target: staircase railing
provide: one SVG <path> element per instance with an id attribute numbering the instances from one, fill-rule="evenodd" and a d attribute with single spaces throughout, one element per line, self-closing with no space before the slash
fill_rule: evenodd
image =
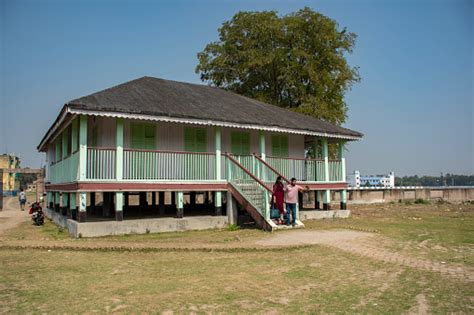
<path id="1" fill-rule="evenodd" d="M 281 176 L 283 180 L 287 182 L 288 184 L 290 183 L 289 179 L 284 176 L 264 160 L 260 157 L 254 154 L 255 155 L 253 155 L 257 165 L 256 170 L 257 177 L 267 184 L 270 188 L 275 181 L 278 176 Z"/>
<path id="2" fill-rule="evenodd" d="M 225 154 L 228 160 L 227 167 L 227 174 L 228 180 L 253 206 L 266 221 L 270 220 L 270 216 L 269 199 L 272 191 L 267 185 L 239 163 L 236 159 L 229 154 Z"/>

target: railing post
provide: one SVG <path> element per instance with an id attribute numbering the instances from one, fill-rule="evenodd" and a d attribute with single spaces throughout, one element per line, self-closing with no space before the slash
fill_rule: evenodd
<path id="1" fill-rule="evenodd" d="M 79 136 L 79 180 L 83 182 L 86 178 L 87 164 L 87 123 L 88 117 L 85 115 L 81 115 L 80 117 Z"/>
<path id="2" fill-rule="evenodd" d="M 115 164 L 116 168 L 115 173 L 116 171 L 116 179 L 118 180 L 122 180 L 123 178 L 123 145 L 124 141 L 123 128 L 124 128 L 123 123 L 123 118 L 117 118 L 116 121 L 116 157 L 115 155 L 116 162 Z M 117 198 L 119 198 L 119 195 L 117 194 Z"/>

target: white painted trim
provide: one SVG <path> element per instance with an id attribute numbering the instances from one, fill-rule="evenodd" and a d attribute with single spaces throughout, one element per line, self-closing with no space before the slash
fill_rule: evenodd
<path id="1" fill-rule="evenodd" d="M 301 130 L 271 126 L 258 125 L 242 124 L 229 122 L 210 120 L 203 120 L 188 118 L 178 118 L 163 116 L 158 116 L 139 114 L 130 114 L 114 112 L 96 111 L 67 108 L 67 112 L 74 114 L 85 115 L 98 116 L 113 117 L 131 119 L 146 120 L 168 122 L 182 123 L 203 125 L 218 126 L 232 128 L 262 130 L 274 132 L 290 133 L 297 134 L 308 135 L 351 140 L 356 140 L 361 139 L 361 137 L 342 135 L 310 131 Z"/>

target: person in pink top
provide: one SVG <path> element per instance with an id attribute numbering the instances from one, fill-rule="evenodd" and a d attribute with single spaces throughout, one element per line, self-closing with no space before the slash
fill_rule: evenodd
<path id="1" fill-rule="evenodd" d="M 287 217 L 286 224 L 290 226 L 290 222 L 294 227 L 296 223 L 296 206 L 298 198 L 298 193 L 299 191 L 303 192 L 305 190 L 302 186 L 296 185 L 296 180 L 295 178 L 291 178 L 289 186 L 288 184 L 285 189 L 286 193 L 286 203 Z"/>

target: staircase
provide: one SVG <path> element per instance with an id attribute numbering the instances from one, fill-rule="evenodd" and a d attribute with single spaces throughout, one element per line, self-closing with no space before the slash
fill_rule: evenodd
<path id="1" fill-rule="evenodd" d="M 268 231 L 271 231 L 288 227 L 281 225 L 276 225 L 270 218 L 270 203 L 272 192 L 271 187 L 275 178 L 280 175 L 274 169 L 259 158 L 254 155 L 254 165 L 257 165 L 255 173 L 249 171 L 231 155 L 227 154 L 227 161 L 228 187 L 230 192 L 237 201 L 251 216 L 259 226 Z M 295 227 L 304 227 L 304 225 L 297 219 Z"/>

